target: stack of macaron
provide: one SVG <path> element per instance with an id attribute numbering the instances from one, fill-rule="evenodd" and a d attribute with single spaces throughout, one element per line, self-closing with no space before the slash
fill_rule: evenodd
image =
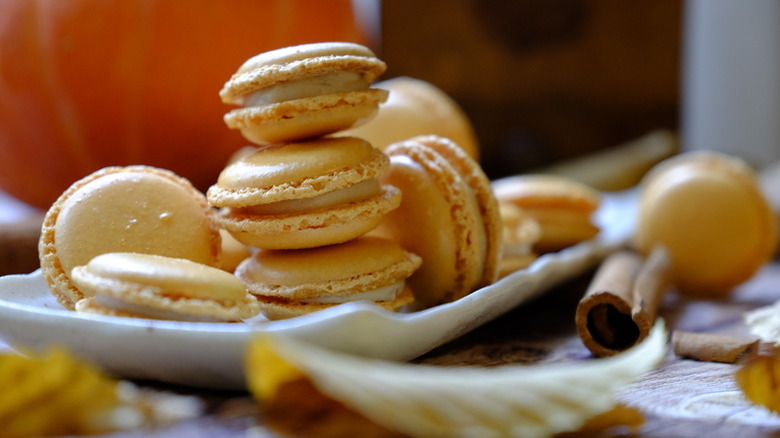
<path id="1" fill-rule="evenodd" d="M 389 168 L 390 161 L 387 155 L 362 138 L 332 135 L 368 120 L 387 97 L 387 91 L 369 87 L 386 68 L 370 49 L 357 44 L 333 42 L 293 46 L 260 54 L 246 61 L 226 83 L 220 93 L 224 103 L 242 106 L 225 114 L 227 127 L 239 130 L 255 147 L 240 152 L 229 162 L 207 194 L 209 204 L 218 209 L 217 222 L 237 240 L 256 250 L 236 268 L 235 273 L 258 299 L 267 317 L 277 319 L 300 315 L 348 301 L 371 300 L 396 311 L 414 300 L 403 283 L 421 264 L 420 258 L 392 241 L 366 237 L 401 201 L 401 191 L 392 185 L 380 183 L 380 178 Z"/>

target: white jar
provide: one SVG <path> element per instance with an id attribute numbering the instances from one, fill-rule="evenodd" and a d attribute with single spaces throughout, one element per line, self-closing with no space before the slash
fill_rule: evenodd
<path id="1" fill-rule="evenodd" d="M 682 128 L 683 148 L 687 150 L 710 149 L 741 157 L 754 167 L 761 168 L 780 159 L 780 0 L 686 0 L 683 57 L 683 87 Z"/>

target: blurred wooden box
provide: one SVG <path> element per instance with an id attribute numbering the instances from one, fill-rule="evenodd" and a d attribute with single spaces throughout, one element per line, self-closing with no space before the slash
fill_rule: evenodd
<path id="1" fill-rule="evenodd" d="M 624 2 L 613 0 L 385 0 L 382 4 L 382 39 L 380 53 L 389 66 L 384 78 L 405 75 L 426 80 L 445 90 L 459 102 L 472 119 L 482 146 L 482 163 L 491 178 L 524 171 L 630 140 L 657 128 L 678 129 L 682 0 L 658 0 L 651 2 Z"/>

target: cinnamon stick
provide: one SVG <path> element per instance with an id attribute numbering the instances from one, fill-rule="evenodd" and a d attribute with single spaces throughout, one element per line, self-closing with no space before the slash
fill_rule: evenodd
<path id="1" fill-rule="evenodd" d="M 626 251 L 616 253 L 608 257 L 601 265 L 584 296 L 579 302 L 575 317 L 576 326 L 581 339 L 587 348 L 595 355 L 600 357 L 614 355 L 631 347 L 645 338 L 652 328 L 661 299 L 669 285 L 669 259 L 666 251 L 660 246 L 645 259 L 637 253 Z"/>
<path id="2" fill-rule="evenodd" d="M 760 339 L 755 337 L 745 337 L 704 333 L 696 333 L 676 331 L 672 335 L 672 341 L 673 349 L 676 355 L 701 361 L 729 363 L 731 364 L 743 362 L 757 355 L 759 351 Z"/>

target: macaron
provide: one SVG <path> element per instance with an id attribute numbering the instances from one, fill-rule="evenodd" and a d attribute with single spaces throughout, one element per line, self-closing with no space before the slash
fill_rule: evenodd
<path id="1" fill-rule="evenodd" d="M 400 204 L 401 192 L 393 186 L 380 184 L 378 177 L 388 169 L 389 159 L 385 154 L 362 139 L 351 137 L 330 137 L 292 143 L 279 146 L 260 148 L 253 153 L 240 155 L 223 169 L 216 183 L 207 192 L 208 201 L 214 206 L 222 208 L 217 217 L 218 222 L 239 241 L 253 247 L 269 249 L 298 249 L 340 243 L 363 235 L 377 226 L 384 215 Z"/>
<path id="2" fill-rule="evenodd" d="M 241 263 L 236 270 L 236 276 L 246 284 L 249 291 L 256 296 L 266 317 L 274 320 L 294 317 L 329 308 L 346 302 L 371 301 L 389 310 L 398 310 L 413 301 L 413 294 L 404 282 L 421 265 L 421 259 L 414 254 L 404 250 L 395 242 L 377 237 L 363 236 L 341 244 L 315 248 L 295 250 L 260 250 Z"/>
<path id="3" fill-rule="evenodd" d="M 538 258 L 538 254 L 533 250 L 533 246 L 541 236 L 541 228 L 537 221 L 531 217 L 522 209 L 514 204 L 499 201 L 499 210 L 503 224 L 503 249 L 499 265 L 499 277 L 505 276 L 513 272 L 527 267 Z"/>
<path id="4" fill-rule="evenodd" d="M 184 259 L 137 253 L 107 253 L 96 256 L 85 265 L 74 268 L 71 273 L 73 282 L 89 296 L 77 302 L 75 307 L 77 311 L 107 315 L 183 321 L 218 322 L 238 321 L 256 315 L 260 309 L 256 299 L 248 293 L 243 283 L 235 276 L 218 268 Z"/>
<path id="5" fill-rule="evenodd" d="M 227 231 L 223 229 L 220 229 L 221 241 L 221 259 L 220 268 L 224 270 L 232 273 L 240 262 L 251 255 L 252 249 L 246 245 L 238 241 Z"/>
<path id="6" fill-rule="evenodd" d="M 424 263 L 408 280 L 416 300 L 412 308 L 419 309 L 454 301 L 496 280 L 501 244 L 501 218 L 488 179 L 479 165 L 451 140 L 437 136 L 418 136 L 389 146 L 385 151 L 390 157 L 390 169 L 380 180 L 397 187 L 404 193 L 400 207 L 389 213 L 374 233 L 397 241 L 407 250 L 420 256 Z"/>
<path id="7" fill-rule="evenodd" d="M 557 251 L 594 237 L 599 232 L 599 228 L 593 221 L 593 215 L 600 205 L 601 197 L 599 192 L 587 185 L 567 177 L 541 174 L 533 175 L 515 175 L 492 182 L 493 189 L 499 202 L 513 204 L 519 207 L 539 224 L 542 232 L 533 249 L 539 253 L 544 253 Z"/>
<path id="8" fill-rule="evenodd" d="M 73 309 L 76 302 L 85 297 L 84 293 L 70 280 L 71 269 L 85 264 L 95 256 L 111 252 L 134 252 L 184 258 L 211 266 L 219 266 L 221 241 L 218 226 L 203 194 L 198 191 L 186 180 L 166 170 L 145 166 L 106 167 L 89 175 L 71 185 L 50 207 L 44 218 L 39 243 L 39 252 L 42 274 L 52 292 L 66 308 Z"/>
<path id="9" fill-rule="evenodd" d="M 281 143 L 315 137 L 343 130 L 367 120 L 375 114 L 379 104 L 387 99 L 388 91 L 371 88 L 370 84 L 385 71 L 386 65 L 368 48 L 358 44 L 342 42 L 324 42 L 287 47 L 259 54 L 247 60 L 223 86 L 220 95 L 224 103 L 242 106 L 225 114 L 224 119 L 229 128 L 238 129 L 247 140 L 258 145 Z"/>
<path id="10" fill-rule="evenodd" d="M 772 257 L 777 241 L 777 227 L 769 201 L 762 192 L 754 172 L 742 159 L 716 152 L 702 151 L 685 153 L 666 160 L 654 167 L 642 181 L 634 244 L 639 251 L 647 253 L 657 245 L 665 245 L 670 257 L 673 282 L 678 289 L 686 293 L 701 295 L 726 295 L 737 285 L 747 280 Z"/>
<path id="11" fill-rule="evenodd" d="M 345 131 L 343 134 L 364 138 L 378 148 L 383 149 L 393 143 L 419 135 L 437 135 L 448 138 L 464 149 L 471 158 L 478 162 L 480 153 L 479 144 L 469 117 L 455 100 L 443 90 L 430 83 L 420 79 L 409 77 L 398 77 L 375 83 L 373 87 L 389 91 L 388 100 L 380 105 L 377 115 L 363 124 Z"/>

